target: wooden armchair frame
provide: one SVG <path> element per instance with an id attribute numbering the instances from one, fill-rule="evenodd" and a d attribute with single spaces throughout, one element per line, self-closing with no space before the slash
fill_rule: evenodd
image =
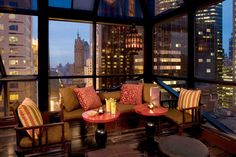
<path id="1" fill-rule="evenodd" d="M 67 153 L 69 157 L 70 156 L 71 150 L 71 141 L 66 140 L 65 135 L 65 127 L 64 122 L 60 122 L 36 126 L 28 127 L 23 127 L 20 121 L 18 116 L 17 109 L 19 105 L 18 101 L 11 107 L 11 111 L 13 112 L 15 118 L 16 124 L 15 130 L 16 132 L 16 155 L 19 156 L 24 156 L 28 154 L 49 154 L 55 152 L 60 152 Z M 59 142 L 55 143 L 50 143 L 49 140 L 48 130 L 53 127 L 60 127 L 61 129 L 61 137 Z M 28 146 L 23 147 L 19 144 L 23 138 L 27 139 L 26 138 L 31 140 L 32 141 L 25 144 Z M 46 113 L 42 114 L 42 116 L 44 121 L 48 122 L 49 120 L 44 118 L 46 117 L 48 118 L 48 117 Z M 38 138 L 36 140 L 35 133 L 36 129 L 39 130 Z M 32 137 L 30 137 L 26 131 L 28 130 L 32 130 Z"/>
<path id="2" fill-rule="evenodd" d="M 201 120 L 201 109 L 200 109 L 202 105 L 203 104 L 199 103 L 199 106 L 195 107 L 187 108 L 180 110 L 177 109 L 177 105 L 178 99 L 170 99 L 172 100 L 167 100 L 161 101 L 161 105 L 170 109 L 168 110 L 172 110 L 176 112 L 180 112 L 178 114 L 182 116 L 182 120 L 180 124 L 180 122 L 176 122 L 177 120 L 170 116 L 164 116 L 173 122 L 175 122 L 175 123 L 178 128 L 178 134 L 181 136 L 185 128 L 188 128 L 196 126 L 200 126 Z M 192 112 L 192 114 L 187 113 L 190 109 Z M 188 116 L 188 121 L 187 119 Z"/>

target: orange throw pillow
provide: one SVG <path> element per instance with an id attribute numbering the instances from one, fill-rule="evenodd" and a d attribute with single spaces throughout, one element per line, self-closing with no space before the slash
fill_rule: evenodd
<path id="1" fill-rule="evenodd" d="M 121 92 L 120 103 L 125 104 L 131 104 L 133 105 L 142 104 L 142 96 L 143 84 L 123 84 L 121 88 Z"/>
<path id="2" fill-rule="evenodd" d="M 18 108 L 18 115 L 21 122 L 24 127 L 28 127 L 33 126 L 43 125 L 43 120 L 40 112 L 36 104 L 29 98 L 25 98 L 23 102 L 22 102 Z M 39 131 L 39 129 L 35 129 L 34 136 L 35 139 L 38 139 Z M 27 132 L 33 139 L 33 133 L 32 129 L 28 129 Z"/>
<path id="3" fill-rule="evenodd" d="M 78 88 L 74 88 L 74 92 L 76 93 L 77 97 L 78 98 L 80 103 L 82 107 L 85 111 L 92 109 L 97 108 L 101 106 L 102 106 L 102 105 L 101 101 L 99 97 L 95 91 L 93 87 L 94 86 L 88 86 L 90 87 Z"/>

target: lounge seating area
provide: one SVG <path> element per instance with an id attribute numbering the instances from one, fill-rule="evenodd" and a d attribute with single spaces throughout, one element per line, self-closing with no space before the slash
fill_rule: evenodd
<path id="1" fill-rule="evenodd" d="M 133 156 L 154 157 L 232 157 L 236 155 L 236 103 L 235 99 L 236 73 L 236 0 L 87 0 L 0 0 L 0 149 L 0 156 L 9 157 L 22 156 L 93 157 L 98 156 L 107 157 L 129 157 Z"/>

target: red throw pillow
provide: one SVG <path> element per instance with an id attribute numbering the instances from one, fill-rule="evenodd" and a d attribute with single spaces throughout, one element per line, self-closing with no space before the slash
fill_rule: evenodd
<path id="1" fill-rule="evenodd" d="M 102 106 L 102 105 L 101 101 L 99 97 L 96 93 L 93 87 L 94 86 L 88 86 L 90 87 L 78 88 L 74 88 L 74 92 L 75 92 L 83 109 L 86 111 L 90 109 L 98 108 L 98 107 Z"/>
<path id="2" fill-rule="evenodd" d="M 120 103 L 125 104 L 134 104 L 132 105 L 142 104 L 142 96 L 143 84 L 123 84 L 121 88 L 121 94 Z"/>

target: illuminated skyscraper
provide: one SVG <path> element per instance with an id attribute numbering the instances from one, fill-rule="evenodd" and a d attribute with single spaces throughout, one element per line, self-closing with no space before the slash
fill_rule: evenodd
<path id="1" fill-rule="evenodd" d="M 196 47 L 195 60 L 198 62 L 195 66 L 195 74 L 199 77 L 201 77 L 211 79 L 222 79 L 223 54 L 222 43 L 222 3 L 217 4 L 204 9 L 198 10 L 197 14 L 196 15 L 196 33 L 195 37 L 196 41 Z"/>
<path id="2" fill-rule="evenodd" d="M 32 37 L 32 17 L 30 16 L 11 14 L 6 14 L 0 13 L 0 51 L 2 59 L 7 75 L 34 75 L 37 71 L 37 64 L 35 61 L 35 57 L 37 57 L 37 48 L 36 44 L 33 48 Z M 33 82 L 29 82 L 9 82 L 8 84 L 9 104 L 4 104 L 4 109 L 0 109 L 4 115 L 8 114 L 8 105 L 16 101 L 22 101 L 26 96 L 31 98 L 37 102 L 35 95 L 37 89 L 35 86 L 37 85 Z"/>
<path id="3" fill-rule="evenodd" d="M 96 28 L 97 30 L 96 38 L 97 44 L 96 42 L 97 49 L 96 51 L 97 75 L 113 75 L 117 74 L 122 75 L 143 73 L 143 53 L 132 53 L 125 48 L 125 41 L 127 32 L 130 27 L 129 26 L 109 25 L 102 25 L 98 24 Z M 101 10 L 99 10 L 99 14 L 112 16 L 127 16 L 132 17 L 139 16 L 140 13 L 135 5 L 137 5 L 140 3 L 135 3 L 135 0 L 130 0 L 126 1 L 124 0 L 116 1 L 112 1 L 106 0 L 108 1 L 101 1 L 100 6 Z M 109 88 L 120 83 L 125 81 L 125 78 L 120 77 L 108 78 L 102 78 L 97 80 L 97 88 Z"/>

